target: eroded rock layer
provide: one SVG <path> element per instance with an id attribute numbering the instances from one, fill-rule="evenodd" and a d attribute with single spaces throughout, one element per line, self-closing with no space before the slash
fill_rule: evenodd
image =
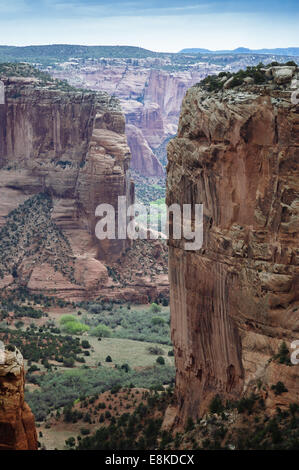
<path id="1" fill-rule="evenodd" d="M 24 401 L 24 369 L 23 358 L 20 352 L 16 349 L 13 351 L 0 351 L 0 446 L 0 450 L 37 450 L 37 438 L 34 417 L 29 407 Z M 4 360 L 2 360 L 4 354 Z"/>
<path id="2" fill-rule="evenodd" d="M 83 93 L 66 89 L 52 82 L 45 83 L 45 78 L 17 77 L 2 77 L 5 87 L 5 104 L 0 106 L 0 227 L 5 225 L 9 213 L 34 195 L 41 193 L 50 195 L 52 201 L 51 218 L 69 242 L 73 260 L 74 277 L 70 279 L 37 256 L 40 247 L 29 250 L 30 256 L 25 259 L 18 258 L 11 272 L 7 272 L 1 282 L 5 284 L 13 282 L 10 276 L 14 270 L 14 279 L 33 290 L 43 291 L 56 290 L 56 294 L 66 298 L 78 299 L 97 295 L 108 280 L 107 269 L 102 262 L 116 260 L 129 246 L 127 240 L 105 240 L 101 243 L 95 236 L 96 215 L 95 210 L 100 203 L 111 204 L 117 210 L 119 196 L 125 196 L 128 204 L 134 201 L 134 187 L 129 175 L 130 154 L 125 134 L 125 120 L 117 100 L 104 93 Z M 48 244 L 43 249 L 50 255 L 56 250 Z M 30 232 L 26 240 L 19 238 L 19 243 L 30 244 Z M 39 243 L 45 246 L 43 234 L 41 225 Z"/>
<path id="3" fill-rule="evenodd" d="M 299 259 L 298 231 L 299 227 L 299 152 L 298 148 L 299 114 L 293 92 L 294 79 L 298 78 L 297 67 L 274 67 L 268 71 L 268 82 L 262 85 L 248 84 L 251 79 L 236 88 L 224 87 L 223 91 L 209 93 L 200 86 L 194 86 L 187 93 L 182 106 L 178 135 L 168 146 L 168 158 L 167 203 L 191 204 L 202 203 L 204 211 L 204 239 L 202 249 L 195 251 L 185 251 L 184 240 L 169 240 L 169 271 L 171 291 L 172 332 L 177 370 L 176 385 L 179 408 L 178 414 L 183 422 L 188 416 L 195 418 L 206 412 L 209 401 L 218 393 L 225 398 L 237 399 L 259 381 L 264 384 L 266 405 L 270 407 L 285 405 L 289 401 L 299 401 L 299 370 L 297 365 L 279 364 L 275 357 L 283 340 L 292 353 L 291 342 L 298 339 L 299 323 L 298 265 Z M 275 397 L 270 387 L 280 380 L 284 383 L 290 393 Z"/>
<path id="4" fill-rule="evenodd" d="M 190 66 L 190 70 L 172 72 L 159 69 L 167 64 L 158 60 L 154 68 L 151 60 L 146 61 L 136 61 L 137 65 L 132 65 L 131 59 L 122 59 L 120 64 L 109 60 L 102 64 L 95 64 L 91 66 L 70 65 L 65 68 L 61 68 L 50 70 L 53 76 L 66 79 L 73 85 L 86 87 L 96 90 L 102 90 L 119 97 L 123 111 L 126 117 L 128 141 L 132 156 L 131 167 L 145 176 L 164 176 L 164 169 L 154 152 L 165 140 L 176 133 L 181 103 L 185 93 L 188 88 L 206 75 L 209 69 L 202 63 L 200 70 Z"/>

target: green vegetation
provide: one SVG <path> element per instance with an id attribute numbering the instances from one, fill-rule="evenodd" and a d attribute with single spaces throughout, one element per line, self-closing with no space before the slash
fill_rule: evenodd
<path id="1" fill-rule="evenodd" d="M 275 394 L 276 395 L 282 395 L 280 394 L 284 393 L 288 392 L 288 390 L 283 383 L 284 382 L 278 381 L 275 385 L 272 385 L 271 389 L 274 390 Z"/>
<path id="2" fill-rule="evenodd" d="M 90 335 L 95 336 L 99 338 L 106 337 L 111 337 L 112 333 L 111 329 L 105 325 L 101 325 L 101 324 L 93 328 L 89 333 Z"/>
<path id="3" fill-rule="evenodd" d="M 148 393 L 144 395 L 145 403 L 141 402 L 136 408 L 133 413 L 123 413 L 117 420 L 110 416 L 106 417 L 110 420 L 109 426 L 102 426 L 92 435 L 79 440 L 77 450 L 113 450 L 117 449 L 126 450 L 145 450 L 163 448 L 171 441 L 171 434 L 161 430 L 163 415 L 168 405 L 172 399 L 172 390 L 170 389 L 161 393 Z"/>
<path id="4" fill-rule="evenodd" d="M 159 304 L 153 303 L 152 303 L 150 308 L 151 312 L 156 313 L 160 312 L 161 310 L 161 306 L 157 305 Z"/>
<path id="5" fill-rule="evenodd" d="M 36 309 L 29 305 L 19 305 L 10 297 L 0 299 L 0 320 L 3 320 L 8 317 L 10 312 L 13 312 L 14 319 L 19 318 L 27 317 L 28 318 L 33 318 L 37 319 L 48 315 L 40 309 Z"/>
<path id="6" fill-rule="evenodd" d="M 7 305 L 17 305 L 21 308 L 25 306 L 39 306 L 45 309 L 53 306 L 62 308 L 72 306 L 74 309 L 75 304 L 64 300 L 59 298 L 46 296 L 40 293 L 33 293 L 29 291 L 27 287 L 19 286 L 17 288 L 11 289 L 7 292 L 3 291 L 1 293 L 1 302 L 5 309 Z M 18 304 L 15 303 L 18 302 Z"/>
<path id="7" fill-rule="evenodd" d="M 161 365 L 165 365 L 165 359 L 161 356 L 159 356 L 156 360 L 157 364 Z"/>
<path id="8" fill-rule="evenodd" d="M 164 353 L 163 349 L 157 346 L 151 346 L 147 348 L 149 353 L 153 355 L 158 355 L 163 356 L 164 354 Z"/>
<path id="9" fill-rule="evenodd" d="M 79 335 L 89 330 L 89 326 L 85 325 L 77 320 L 73 315 L 63 315 L 60 320 L 61 330 L 65 333 L 73 335 Z"/>
<path id="10" fill-rule="evenodd" d="M 49 412 L 66 405 L 83 396 L 89 396 L 100 393 L 110 389 L 114 386 L 120 386 L 124 387 L 132 384 L 136 387 L 152 388 L 159 387 L 163 384 L 170 384 L 174 382 L 174 367 L 165 365 L 164 367 L 159 366 L 149 367 L 140 371 L 130 370 L 126 371 L 125 368 L 100 367 L 97 369 L 75 369 L 61 373 L 49 372 L 45 375 L 35 376 L 35 382 L 40 386 L 40 390 L 36 390 L 33 392 L 26 392 L 26 399 L 38 421 L 44 420 Z"/>
<path id="11" fill-rule="evenodd" d="M 267 77 L 266 73 L 266 69 L 272 66 L 277 65 L 290 65 L 290 61 L 284 64 L 279 64 L 275 62 L 265 65 L 261 62 L 255 66 L 249 66 L 244 70 L 240 70 L 234 73 L 228 72 L 221 72 L 217 75 L 209 75 L 195 86 L 200 86 L 209 92 L 217 92 L 223 89 L 223 84 L 229 79 L 233 79 L 230 83 L 230 89 L 243 84 L 246 77 L 252 78 L 254 85 L 261 85 L 265 84 L 271 80 L 271 77 Z"/>
<path id="12" fill-rule="evenodd" d="M 116 418 L 109 413 L 99 418 L 99 424 L 104 423 L 105 419 L 109 421 L 108 425 L 103 424 L 97 431 L 85 438 L 77 440 L 77 450 L 94 450 L 159 449 L 163 450 L 182 449 L 203 449 L 214 450 L 218 449 L 253 450 L 299 450 L 299 406 L 295 403 L 290 405 L 288 410 L 283 411 L 277 407 L 276 413 L 270 417 L 265 414 L 264 409 L 260 405 L 261 396 L 256 396 L 251 415 L 236 414 L 233 410 L 238 404 L 229 402 L 221 407 L 223 412 L 208 416 L 196 422 L 190 417 L 186 420 L 184 432 L 163 431 L 161 427 L 166 407 L 176 402 L 172 390 L 169 388 L 161 393 L 153 392 L 143 394 L 142 400 L 132 413 L 124 413 Z M 232 427 L 228 423 L 232 418 L 235 423 Z"/>
<path id="13" fill-rule="evenodd" d="M 212 400 L 209 405 L 209 409 L 210 413 L 216 414 L 220 414 L 224 409 L 224 407 L 221 399 L 219 395 L 216 395 Z"/>
<path id="14" fill-rule="evenodd" d="M 109 58 L 134 58 L 157 57 L 164 54 L 156 53 L 142 48 L 130 46 L 91 46 L 69 45 L 65 45 L 60 45 L 28 46 L 23 47 L 7 46 L 0 46 L 0 62 L 20 62 L 20 61 L 46 64 L 66 61 L 70 58 L 78 58 L 87 59 L 91 57 L 96 58 L 100 58 L 104 57 Z"/>
<path id="15" fill-rule="evenodd" d="M 164 344 L 171 344 L 170 335 L 170 313 L 169 308 L 163 308 L 155 303 L 148 309 L 137 309 L 126 306 L 114 306 L 97 303 L 91 303 L 85 306 L 88 311 L 93 314 L 92 318 L 86 316 L 82 316 L 82 321 L 91 328 L 90 334 L 97 337 L 100 332 L 100 337 L 109 337 L 120 338 Z M 158 317 L 156 311 L 160 312 Z"/>
<path id="16" fill-rule="evenodd" d="M 51 219 L 51 211 L 53 207 L 51 195 L 45 193 L 41 193 L 30 198 L 8 214 L 6 223 L 0 231 L 0 279 L 6 274 L 12 274 L 17 283 L 18 276 L 18 267 L 24 258 L 30 259 L 33 265 L 38 260 L 40 265 L 42 262 L 50 264 L 55 271 L 60 271 L 72 282 L 74 281 L 73 254 L 69 241 L 63 233 Z"/>
<path id="17" fill-rule="evenodd" d="M 280 364 L 284 364 L 290 366 L 294 365 L 291 362 L 290 357 L 290 353 L 285 342 L 286 341 L 283 341 L 280 346 L 279 349 L 278 354 L 274 356 L 274 360 L 278 361 Z"/>
<path id="18" fill-rule="evenodd" d="M 82 351 L 79 339 L 74 339 L 68 336 L 53 334 L 53 328 L 56 334 L 55 328 L 51 325 L 40 328 L 32 325 L 24 331 L 18 330 L 12 330 L 4 328 L 0 328 L 0 339 L 6 344 L 13 343 L 22 353 L 25 359 L 26 359 L 30 362 L 37 362 L 42 361 L 44 365 L 48 368 L 48 360 L 55 360 L 59 362 L 63 362 L 65 358 L 69 358 L 71 357 L 75 360 Z M 31 377 L 27 377 L 28 382 Z"/>
<path id="19" fill-rule="evenodd" d="M 158 200 L 165 202 L 165 195 L 166 191 L 165 182 L 165 178 L 147 178 L 142 176 L 136 172 L 132 171 L 132 175 L 134 179 L 135 187 L 136 199 L 144 204 L 149 204 Z M 164 151 L 166 155 L 166 148 Z"/>

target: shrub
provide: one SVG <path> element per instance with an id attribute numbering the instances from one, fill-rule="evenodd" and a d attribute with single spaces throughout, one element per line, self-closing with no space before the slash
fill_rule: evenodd
<path id="1" fill-rule="evenodd" d="M 156 364 L 165 365 L 165 361 L 163 357 L 161 356 L 159 356 L 156 361 L 158 363 Z"/>
<path id="2" fill-rule="evenodd" d="M 74 366 L 75 361 L 73 357 L 69 357 L 67 358 L 63 358 L 63 365 L 66 367 L 70 367 L 70 368 Z"/>
<path id="3" fill-rule="evenodd" d="M 115 384 L 111 389 L 111 394 L 117 394 L 121 389 L 121 385 L 119 384 Z"/>
<path id="4" fill-rule="evenodd" d="M 66 446 L 69 447 L 74 447 L 76 442 L 75 443 L 75 438 L 73 437 L 68 438 L 65 442 Z"/>
<path id="5" fill-rule="evenodd" d="M 157 346 L 149 346 L 148 349 L 149 353 L 153 355 L 160 355 L 160 356 L 164 355 L 164 353 L 163 349 Z"/>
<path id="6" fill-rule="evenodd" d="M 281 395 L 283 393 L 288 392 L 288 390 L 283 383 L 284 382 L 278 381 L 276 385 L 272 385 L 271 389 L 274 391 L 275 395 Z"/>
<path id="7" fill-rule="evenodd" d="M 82 435 L 86 435 L 90 434 L 90 430 L 86 428 L 81 428 L 80 431 Z"/>
<path id="8" fill-rule="evenodd" d="M 112 359 L 110 355 L 108 355 L 105 360 L 105 362 L 112 362 Z"/>
<path id="9" fill-rule="evenodd" d="M 82 340 L 81 344 L 82 346 L 82 348 L 87 349 L 89 349 L 91 347 L 90 343 L 86 340 Z"/>
<path id="10" fill-rule="evenodd" d="M 157 305 L 159 304 L 153 303 L 152 302 L 150 309 L 153 313 L 159 313 L 161 310 L 161 306 Z"/>
<path id="11" fill-rule="evenodd" d="M 251 414 L 254 406 L 254 404 L 257 398 L 254 394 L 250 394 L 252 395 L 249 397 L 242 397 L 237 404 L 237 409 L 239 413 L 244 413 L 242 412 L 248 411 L 248 414 Z"/>
<path id="12" fill-rule="evenodd" d="M 214 414 L 219 414 L 223 412 L 224 408 L 222 401 L 219 395 L 216 395 L 211 401 L 209 407 L 209 411 Z"/>
<path id="13" fill-rule="evenodd" d="M 298 411 L 299 413 L 299 405 L 296 403 L 291 403 L 289 406 L 290 413 L 293 415 L 295 415 Z"/>
<path id="14" fill-rule="evenodd" d="M 124 370 L 110 367 L 105 367 L 85 369 L 81 368 L 71 369 L 61 372 L 50 372 L 37 378 L 40 389 L 32 392 L 26 391 L 26 400 L 35 415 L 37 421 L 43 420 L 51 410 L 57 409 L 77 399 L 78 397 L 93 396 L 97 393 L 101 393 L 112 388 L 116 384 L 120 384 L 124 387 L 150 388 L 154 384 L 174 384 L 175 368 L 168 365 L 163 366 L 155 365 L 155 366 L 136 371 L 131 369 L 127 374 Z"/>
<path id="15" fill-rule="evenodd" d="M 100 324 L 91 330 L 89 334 L 93 336 L 95 336 L 99 338 L 106 337 L 111 337 L 112 333 L 111 329 L 108 326 Z"/>
<path id="16" fill-rule="evenodd" d="M 193 430 L 194 428 L 194 424 L 193 419 L 189 416 L 187 420 L 185 431 L 187 432 Z"/>
<path id="17" fill-rule="evenodd" d="M 275 359 L 279 361 L 279 363 L 288 365 L 292 365 L 290 359 L 290 354 L 286 344 L 284 340 L 280 345 L 278 353 L 275 357 Z"/>
<path id="18" fill-rule="evenodd" d="M 64 332 L 73 335 L 79 335 L 89 330 L 89 326 L 83 324 L 77 320 L 74 316 L 70 315 L 63 315 L 60 320 L 60 323 Z"/>
<path id="19" fill-rule="evenodd" d="M 63 325 L 69 322 L 73 322 L 77 321 L 76 317 L 75 317 L 72 315 L 62 315 L 60 319 L 60 324 Z"/>

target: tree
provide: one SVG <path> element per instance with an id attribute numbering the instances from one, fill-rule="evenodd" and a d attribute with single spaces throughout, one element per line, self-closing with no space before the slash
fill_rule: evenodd
<path id="1" fill-rule="evenodd" d="M 159 313 L 161 311 L 161 307 L 157 304 L 156 303 L 152 303 L 150 309 L 153 313 Z"/>
<path id="2" fill-rule="evenodd" d="M 130 367 L 129 364 L 126 363 L 122 365 L 121 368 L 123 370 L 127 373 L 130 371 Z"/>
<path id="3" fill-rule="evenodd" d="M 156 361 L 157 363 L 161 365 L 165 365 L 165 361 L 163 357 L 161 356 L 159 356 Z"/>
<path id="4" fill-rule="evenodd" d="M 194 429 L 194 423 L 192 417 L 189 416 L 187 420 L 186 426 L 185 431 L 186 429 L 186 432 L 190 431 Z"/>
<path id="5" fill-rule="evenodd" d="M 283 341 L 280 346 L 279 349 L 279 351 L 275 358 L 278 359 L 279 363 L 289 365 L 291 365 L 290 359 L 290 355 L 289 350 L 285 342 L 286 341 Z"/>
<path id="6" fill-rule="evenodd" d="M 274 391 L 275 395 L 281 395 L 283 393 L 288 392 L 288 390 L 285 386 L 283 382 L 279 381 L 278 381 L 276 385 L 272 385 L 271 389 Z"/>
<path id="7" fill-rule="evenodd" d="M 220 414 L 224 409 L 224 405 L 223 407 L 222 401 L 219 395 L 216 395 L 212 400 L 210 403 L 209 408 L 210 412 L 214 414 Z"/>
<path id="8" fill-rule="evenodd" d="M 65 442 L 66 446 L 69 447 L 74 447 L 75 445 L 75 438 L 73 437 L 68 438 Z"/>
<path id="9" fill-rule="evenodd" d="M 73 357 L 66 357 L 64 358 L 63 359 L 63 365 L 66 367 L 70 367 L 70 368 L 74 366 L 75 361 Z"/>
<path id="10" fill-rule="evenodd" d="M 105 325 L 101 325 L 101 324 L 97 326 L 90 331 L 90 335 L 95 336 L 99 338 L 106 337 L 111 337 L 112 333 L 111 329 Z"/>

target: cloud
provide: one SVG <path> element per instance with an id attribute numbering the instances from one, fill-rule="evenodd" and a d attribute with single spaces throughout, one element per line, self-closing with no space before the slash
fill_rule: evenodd
<path id="1" fill-rule="evenodd" d="M 38 22 L 32 19 L 24 20 L 15 28 L 15 21 L 7 22 L 0 26 L 0 43 L 20 45 L 31 44 L 49 44 L 53 43 L 99 45 L 131 45 L 143 47 L 152 50 L 174 52 L 186 47 L 201 47 L 213 49 L 229 49 L 241 46 L 254 48 L 269 47 L 283 47 L 297 45 L 298 29 L 298 20 L 294 17 L 286 24 L 279 18 L 275 19 L 271 18 L 266 19 L 254 14 L 245 15 L 235 14 L 206 14 L 199 17 L 194 15 L 173 16 L 171 20 L 166 16 L 146 16 L 136 21 L 136 17 L 128 16 L 129 17 L 94 18 L 87 20 L 83 18 L 67 19 L 59 18 L 49 22 L 46 17 Z"/>
<path id="2" fill-rule="evenodd" d="M 18 45 L 59 43 L 74 44 L 112 44 L 133 45 L 161 51 L 177 51 L 185 47 L 200 47 L 214 49 L 232 48 L 240 46 L 255 48 L 297 46 L 298 42 L 298 6 L 292 1 L 278 2 L 274 0 L 270 2 L 261 0 L 243 1 L 229 1 L 161 0 L 150 1 L 118 0 L 28 0 L 0 0 L 0 44 L 14 44 Z M 261 9 L 268 8 L 271 3 L 271 13 Z M 290 8 L 296 6 L 295 10 L 290 14 Z M 280 3 L 280 10 L 277 14 L 278 3 Z"/>
<path id="3" fill-rule="evenodd" d="M 15 15 L 25 11 L 30 11 L 31 9 L 30 5 L 24 0 L 16 0 L 8 2 L 7 0 L 0 0 L 0 20 L 6 15 L 14 14 Z"/>
<path id="4" fill-rule="evenodd" d="M 13 14 L 18 18 L 29 15 L 33 17 L 44 17 L 46 14 L 49 19 L 60 17 L 71 18 L 83 16 L 93 18 L 94 16 L 103 17 L 134 16 L 138 17 L 155 16 L 165 16 L 188 15 L 191 13 L 195 15 L 206 14 L 233 13 L 267 13 L 271 15 L 279 12 L 283 15 L 298 12 L 298 4 L 297 0 L 285 0 L 283 3 L 279 0 L 248 0 L 244 1 L 230 0 L 215 1 L 181 0 L 151 0 L 153 1 L 141 0 L 137 1 L 131 0 L 12 0 L 10 3 L 5 0 L 0 0 L 1 17 Z"/>

